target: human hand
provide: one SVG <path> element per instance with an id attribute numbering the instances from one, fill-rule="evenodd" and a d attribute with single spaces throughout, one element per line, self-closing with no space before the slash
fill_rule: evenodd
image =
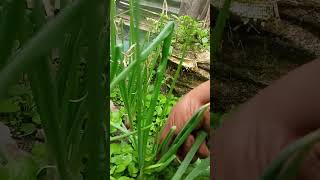
<path id="1" fill-rule="evenodd" d="M 216 180 L 231 180 L 235 179 L 258 180 L 271 163 L 284 148 L 291 143 L 320 127 L 320 60 L 316 60 L 295 70 L 262 91 L 252 99 L 240 107 L 240 109 L 222 124 L 221 128 L 215 130 L 212 143 L 213 147 L 212 155 L 211 173 Z M 298 179 L 308 180 L 315 179 L 320 179 L 320 173 L 319 169 L 320 165 L 320 144 L 316 144 L 312 149 L 304 160 L 298 174 Z"/>
<path id="2" fill-rule="evenodd" d="M 196 111 L 202 106 L 210 102 L 210 83 L 211 82 L 207 81 L 194 89 L 187 94 L 175 105 L 171 111 L 167 122 L 164 128 L 160 138 L 160 144 L 163 141 L 169 132 L 172 126 L 176 126 L 176 130 L 174 134 L 175 136 L 182 130 L 184 126 Z M 210 110 L 208 110 L 204 113 L 204 117 L 203 119 L 194 132 L 189 135 L 187 139 L 180 149 L 179 148 L 178 156 L 183 159 L 190 149 L 194 143 L 197 135 L 197 130 L 204 129 L 209 135 L 210 127 Z M 200 146 L 196 156 L 203 158 L 209 156 L 209 150 L 205 141 Z"/>

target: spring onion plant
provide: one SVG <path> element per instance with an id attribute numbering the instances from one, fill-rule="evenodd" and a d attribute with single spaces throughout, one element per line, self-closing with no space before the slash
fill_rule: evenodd
<path id="1" fill-rule="evenodd" d="M 199 123 L 208 107 L 208 105 L 203 106 L 190 120 L 184 128 L 177 136 L 173 137 L 174 126 L 164 142 L 160 145 L 158 140 L 159 136 L 153 137 L 150 136 L 150 127 L 153 121 L 153 116 L 157 103 L 158 97 L 161 92 L 161 87 L 164 82 L 168 59 L 172 52 L 171 48 L 172 38 L 175 26 L 174 22 L 168 22 L 159 33 L 154 38 L 150 38 L 150 33 L 147 38 L 142 38 L 139 29 L 139 21 L 140 13 L 138 0 L 130 0 L 129 12 L 130 16 L 129 49 L 125 53 L 123 45 L 117 42 L 124 42 L 124 40 L 116 41 L 122 37 L 117 36 L 117 32 L 123 32 L 123 29 L 118 29 L 114 21 L 116 14 L 116 1 L 111 0 L 111 25 L 110 29 L 111 43 L 110 50 L 111 54 L 110 71 L 111 82 L 110 87 L 111 91 L 117 88 L 119 88 L 132 130 L 127 132 L 120 127 L 115 127 L 125 134 L 115 137 L 111 137 L 111 140 L 117 140 L 121 138 L 128 137 L 138 155 L 139 173 L 138 179 L 147 179 L 149 174 L 160 172 L 175 160 L 178 149 Z M 179 172 L 184 173 L 199 146 L 203 141 L 207 135 L 204 131 L 200 137 L 185 161 L 180 165 Z M 171 95 L 176 81 L 179 76 L 183 60 L 185 55 L 183 55 L 169 90 L 169 98 Z M 168 108 L 170 99 L 168 98 L 164 109 Z M 151 100 L 147 100 L 146 96 L 151 93 Z M 176 175 L 174 179 L 180 179 L 180 175 Z"/>
<path id="2" fill-rule="evenodd" d="M 0 39 L 1 43 L 0 54 L 0 101 L 5 100 L 10 86 L 15 84 L 20 78 L 22 73 L 27 74 L 27 80 L 30 84 L 37 108 L 45 134 L 46 140 L 48 161 L 46 167 L 55 167 L 46 169 L 47 179 L 57 178 L 63 180 L 90 179 L 101 180 L 108 176 L 106 169 L 106 145 L 104 139 L 104 131 L 106 131 L 106 84 L 108 77 L 105 72 L 108 59 L 105 55 L 109 50 L 109 33 L 107 28 L 109 19 L 108 11 L 109 5 L 107 1 L 99 0 L 88 1 L 84 0 L 67 1 L 61 0 L 60 12 L 48 21 L 42 0 L 34 0 L 32 9 L 27 9 L 26 1 L 16 0 L 1 1 L 0 20 Z M 52 58 L 52 52 L 56 52 L 56 59 Z M 56 60 L 58 65 L 53 65 Z"/>

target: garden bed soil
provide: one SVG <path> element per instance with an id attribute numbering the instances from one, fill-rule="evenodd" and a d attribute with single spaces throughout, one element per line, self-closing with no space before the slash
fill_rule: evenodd
<path id="1" fill-rule="evenodd" d="M 210 79 L 210 51 L 204 51 L 202 52 L 188 52 L 182 64 L 182 69 L 179 77 L 177 80 L 176 85 L 174 89 L 174 96 L 182 96 L 197 86 L 206 81 Z M 172 56 L 170 57 L 166 74 L 166 84 L 169 85 L 172 83 L 172 80 L 179 64 L 181 56 L 174 52 Z M 169 86 L 165 87 L 164 88 L 166 92 L 169 88 Z"/>
<path id="2" fill-rule="evenodd" d="M 320 18 L 319 8 L 315 7 L 288 6 L 288 3 L 284 6 L 280 4 L 279 8 L 280 20 L 277 22 L 278 26 L 272 26 L 266 22 L 266 26 L 261 27 L 258 20 L 257 24 L 251 23 L 244 25 L 242 21 L 236 16 L 232 15 L 230 21 L 227 23 L 221 48 L 221 57 L 219 61 L 212 59 L 213 69 L 213 79 L 212 87 L 214 94 L 214 111 L 223 113 L 228 112 L 233 108 L 243 103 L 253 96 L 260 90 L 264 88 L 277 79 L 294 69 L 320 56 L 319 52 L 320 46 L 320 29 L 318 25 Z M 300 10 L 294 12 L 305 12 L 304 15 L 297 16 L 292 14 L 288 9 Z"/>

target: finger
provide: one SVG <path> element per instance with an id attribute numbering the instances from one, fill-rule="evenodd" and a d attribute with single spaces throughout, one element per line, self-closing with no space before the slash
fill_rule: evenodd
<path id="1" fill-rule="evenodd" d="M 317 120 L 320 118 L 319 108 L 320 104 L 320 78 L 318 78 L 320 74 L 319 67 L 320 69 L 320 59 L 318 59 L 302 66 L 290 72 L 285 76 L 278 80 L 268 87 L 260 92 L 255 98 L 250 101 L 250 111 L 259 114 L 266 114 L 270 120 L 279 123 L 293 131 L 298 131 L 301 129 L 308 129 L 312 130 L 316 127 L 320 127 L 320 121 Z M 269 117 L 269 114 L 274 116 L 276 117 Z"/>
<path id="2" fill-rule="evenodd" d="M 206 144 L 206 142 L 203 142 L 200 146 L 198 150 L 197 155 L 199 158 L 204 158 L 208 157 L 210 153 L 209 154 L 209 150 Z"/>
<path id="3" fill-rule="evenodd" d="M 191 148 L 195 141 L 195 139 L 193 135 L 189 135 L 187 139 L 180 148 L 178 154 L 179 158 L 182 160 L 183 160 Z"/>

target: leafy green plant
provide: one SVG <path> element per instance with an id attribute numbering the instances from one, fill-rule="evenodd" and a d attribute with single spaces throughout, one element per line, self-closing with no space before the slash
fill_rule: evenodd
<path id="1" fill-rule="evenodd" d="M 202 21 L 198 21 L 189 16 L 185 16 L 167 15 L 165 13 L 161 13 L 163 14 L 160 14 L 160 18 L 158 19 L 147 18 L 148 21 L 152 23 L 152 27 L 151 31 L 152 33 L 156 33 L 160 32 L 160 31 L 168 21 L 174 21 L 177 26 L 176 26 L 175 30 L 175 34 L 173 37 L 172 41 L 173 45 L 176 49 L 181 51 L 184 49 L 184 45 L 187 44 L 190 46 L 190 51 L 203 52 L 201 51 L 209 50 L 210 45 L 209 32 L 209 28 L 206 27 L 204 22 Z"/>
<path id="2" fill-rule="evenodd" d="M 22 84 L 11 87 L 8 91 L 10 97 L 0 103 L 0 114 L 4 117 L 2 121 L 4 121 L 10 128 L 15 137 L 22 137 L 30 135 L 36 133 L 37 127 L 41 127 L 41 121 L 34 102 L 31 89 L 26 85 Z"/>
<path id="3" fill-rule="evenodd" d="M 0 34 L 1 43 L 0 58 L 0 101 L 5 100 L 9 89 L 20 77 L 23 72 L 27 75 L 34 99 L 46 137 L 47 159 L 47 165 L 51 165 L 56 168 L 44 168 L 46 178 L 58 177 L 62 179 L 104 179 L 109 172 L 105 171 L 106 146 L 103 138 L 106 125 L 106 104 L 106 81 L 103 77 L 105 64 L 109 58 L 104 55 L 108 50 L 108 33 L 104 28 L 108 23 L 109 17 L 106 9 L 110 6 L 104 1 L 90 1 L 80 0 L 71 2 L 61 1 L 61 12 L 47 22 L 42 1 L 36 0 L 32 9 L 26 9 L 26 1 L 8 0 L 2 3 Z M 53 68 L 51 52 L 58 49 L 59 63 L 57 68 Z M 84 61 L 84 71 L 79 70 Z"/>
<path id="4" fill-rule="evenodd" d="M 191 50 L 201 51 L 206 50 L 208 50 L 210 46 L 209 35 L 209 28 L 206 28 L 204 22 L 198 21 L 194 19 L 189 16 L 181 16 L 179 17 L 174 17 L 177 21 L 178 26 L 176 35 L 175 42 L 179 44 L 183 44 L 189 41 L 191 42 L 193 46 Z"/>
<path id="5" fill-rule="evenodd" d="M 110 131 L 111 139 L 110 137 L 111 145 L 111 152 L 110 159 L 111 157 L 110 173 L 113 178 L 129 177 L 136 178 L 138 174 L 134 173 L 138 168 L 137 154 L 135 153 L 131 143 L 128 143 L 128 137 L 137 134 L 137 131 L 133 131 L 127 128 L 125 124 L 129 122 L 124 122 L 126 118 L 126 110 L 123 106 L 122 99 L 118 91 L 114 91 L 111 95 L 111 99 L 115 102 L 116 105 L 120 107 L 119 109 L 111 113 L 111 127 Z M 159 94 L 157 105 L 153 116 L 153 120 L 152 124 L 147 128 L 150 128 L 149 137 L 156 137 L 158 134 L 160 129 L 163 125 L 165 123 L 163 115 L 163 108 L 167 100 L 166 96 L 162 94 Z M 171 97 L 170 107 L 174 105 L 178 98 L 176 97 Z M 151 99 L 151 94 L 146 96 L 147 102 L 145 106 L 146 110 Z M 124 163 L 123 165 L 121 158 L 126 159 L 124 158 L 128 156 L 131 158 L 126 158 L 131 163 Z M 168 108 L 165 114 L 165 118 L 170 113 L 171 108 Z M 121 152 L 119 149 L 120 146 L 125 152 Z M 113 152 L 119 152 L 117 153 L 111 153 Z M 120 168 L 120 170 L 117 169 Z"/>
<path id="6" fill-rule="evenodd" d="M 137 159 L 135 155 L 134 157 L 134 151 L 131 145 L 125 142 L 120 142 L 122 143 L 112 143 L 110 146 L 111 151 L 110 153 L 111 157 L 110 162 L 111 166 L 110 173 L 111 174 L 113 175 L 111 179 L 116 179 L 115 176 L 118 179 L 122 177 L 123 178 L 127 176 L 120 176 L 123 174 L 127 174 L 131 177 L 137 177 L 138 171 L 138 169 L 136 165 L 137 163 Z M 125 173 L 123 172 L 128 171 Z"/>

